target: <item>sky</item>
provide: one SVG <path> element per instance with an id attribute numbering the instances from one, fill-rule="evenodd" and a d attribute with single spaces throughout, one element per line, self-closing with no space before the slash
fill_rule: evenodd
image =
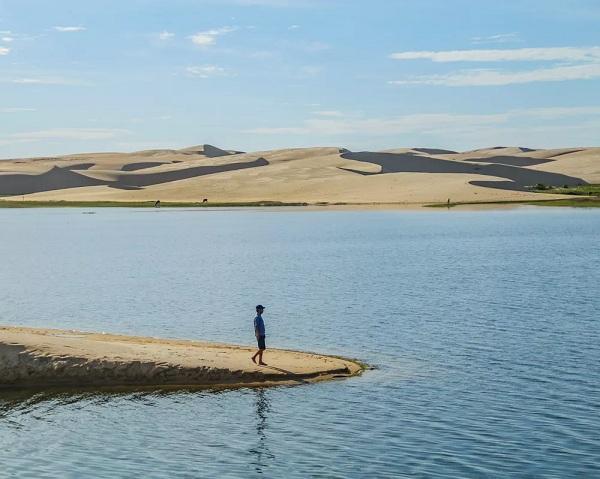
<path id="1" fill-rule="evenodd" d="M 0 158 L 52 155 L 96 151 L 130 151 L 159 148 L 177 148 L 206 143 L 227 149 L 254 151 L 289 147 L 336 146 L 358 151 L 405 147 L 425 147 L 461 150 L 495 146 L 546 148 L 600 145 L 600 2 L 596 0 L 57 0 L 0 0 Z"/>

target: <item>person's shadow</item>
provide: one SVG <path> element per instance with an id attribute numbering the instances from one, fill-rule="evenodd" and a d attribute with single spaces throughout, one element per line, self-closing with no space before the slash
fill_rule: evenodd
<path id="1" fill-rule="evenodd" d="M 268 396 L 268 392 L 263 388 L 255 389 L 256 399 L 256 430 L 258 438 L 257 442 L 249 451 L 254 457 L 253 464 L 257 473 L 263 474 L 264 470 L 275 457 L 268 447 L 268 440 L 266 432 L 268 426 L 267 421 L 270 410 L 270 402 Z"/>

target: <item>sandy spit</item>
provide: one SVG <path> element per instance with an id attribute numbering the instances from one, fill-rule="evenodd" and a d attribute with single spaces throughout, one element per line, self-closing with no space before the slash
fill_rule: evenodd
<path id="1" fill-rule="evenodd" d="M 264 357 L 269 366 L 256 366 L 249 360 L 255 348 L 206 342 L 130 336 L 63 330 L 0 326 L 0 389 L 14 388 L 91 387 L 205 386 L 210 387 L 261 386 L 284 384 L 290 385 L 359 375 L 364 366 L 352 360 L 318 354 L 274 349 L 268 349 Z"/>

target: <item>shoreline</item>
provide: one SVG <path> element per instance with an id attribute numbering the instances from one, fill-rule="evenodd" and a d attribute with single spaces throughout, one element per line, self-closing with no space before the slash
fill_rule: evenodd
<path id="1" fill-rule="evenodd" d="M 131 336 L 64 330 L 10 326 L 0 326 L 0 390 L 23 389 L 91 389 L 103 388 L 133 390 L 149 389 L 261 387 L 279 385 L 295 385 L 358 376 L 368 367 L 357 360 L 314 353 L 276 349 L 268 349 L 265 357 L 267 366 L 257 366 L 249 360 L 256 347 L 198 341 Z"/>
<path id="2" fill-rule="evenodd" d="M 284 208 L 300 208 L 309 210 L 330 209 L 400 209 L 421 210 L 433 208 L 453 208 L 459 206 L 487 207 L 491 209 L 509 206 L 543 206 L 566 207 L 584 207 L 589 208 L 600 207 L 600 197 L 571 197 L 564 198 L 554 198 L 535 200 L 504 200 L 464 202 L 427 202 L 409 203 L 405 202 L 391 203 L 340 203 L 319 202 L 315 203 L 301 202 L 286 202 L 272 201 L 205 203 L 199 202 L 161 202 L 159 207 L 155 207 L 155 201 L 77 201 L 55 200 L 14 200 L 4 198 L 0 199 L 0 209 L 39 208 L 165 208 L 271 208 L 275 209 Z"/>

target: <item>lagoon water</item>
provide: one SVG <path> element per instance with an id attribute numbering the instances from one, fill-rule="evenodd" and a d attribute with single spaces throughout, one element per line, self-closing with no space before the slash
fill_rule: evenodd
<path id="1" fill-rule="evenodd" d="M 50 209 L 0 210 L 0 323 L 252 344 L 253 305 L 265 303 L 268 346 L 309 350 L 358 358 L 378 368 L 358 378 L 311 385 L 251 390 L 120 393 L 0 393 L 0 477 L 51 478 L 340 477 L 600 477 L 600 210 L 524 208 L 504 211 L 337 211 L 249 210 Z"/>

